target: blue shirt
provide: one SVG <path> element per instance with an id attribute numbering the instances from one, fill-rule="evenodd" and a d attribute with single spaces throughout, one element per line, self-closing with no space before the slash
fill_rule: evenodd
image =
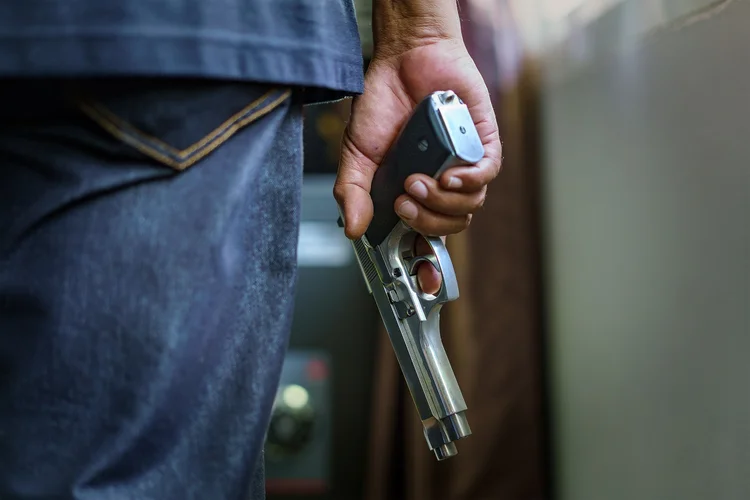
<path id="1" fill-rule="evenodd" d="M 359 93 L 363 91 L 363 60 L 353 0 L 22 0 L 0 2 L 0 77 L 33 77 L 150 76 L 201 77 L 287 84 L 307 87 L 307 101 L 318 101 Z"/>

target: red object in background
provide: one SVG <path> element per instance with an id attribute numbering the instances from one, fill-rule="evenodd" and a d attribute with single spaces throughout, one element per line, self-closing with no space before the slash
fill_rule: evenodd
<path id="1" fill-rule="evenodd" d="M 311 381 L 318 381 L 325 380 L 328 376 L 328 368 L 327 364 L 323 361 L 319 359 L 313 359 L 308 362 L 306 369 L 307 378 Z"/>

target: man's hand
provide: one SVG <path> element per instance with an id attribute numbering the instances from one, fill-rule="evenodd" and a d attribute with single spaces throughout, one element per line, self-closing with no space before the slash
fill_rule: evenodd
<path id="1" fill-rule="evenodd" d="M 392 5 L 375 9 L 376 46 L 374 56 L 366 75 L 364 94 L 354 99 L 350 121 L 344 134 L 341 157 L 334 195 L 344 214 L 346 236 L 357 239 L 363 235 L 373 217 L 373 205 L 369 194 L 374 173 L 392 143 L 417 104 L 434 91 L 452 90 L 462 99 L 469 109 L 485 149 L 485 157 L 476 165 L 449 169 L 437 180 L 421 174 L 410 175 L 404 186 L 407 193 L 397 199 L 394 209 L 404 221 L 421 234 L 441 236 L 460 232 L 469 225 L 472 215 L 484 202 L 487 184 L 497 176 L 501 167 L 501 145 L 495 116 L 486 86 L 462 41 L 456 12 L 454 19 L 443 10 L 432 16 L 431 10 L 446 2 L 431 0 L 407 0 L 399 5 L 414 4 L 408 14 L 414 18 L 394 17 L 400 15 Z M 422 287 L 427 293 L 437 291 L 440 275 L 429 265 L 420 267 L 419 276 Z"/>

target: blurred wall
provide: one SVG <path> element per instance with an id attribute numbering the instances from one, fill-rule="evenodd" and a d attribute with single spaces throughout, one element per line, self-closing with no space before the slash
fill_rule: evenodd
<path id="1" fill-rule="evenodd" d="M 545 227 L 550 373 L 557 496 L 562 500 L 745 500 L 750 498 L 750 124 L 750 2 L 746 1 L 577 1 L 575 8 L 558 14 L 559 29 L 532 30 L 536 43 L 546 33 L 561 37 L 541 50 L 544 71 L 543 106 Z M 537 27 L 546 11 L 538 10 L 528 25 Z"/>

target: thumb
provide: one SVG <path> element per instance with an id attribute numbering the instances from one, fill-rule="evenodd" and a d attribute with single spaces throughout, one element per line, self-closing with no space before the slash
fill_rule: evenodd
<path id="1" fill-rule="evenodd" d="M 346 135 L 342 143 L 342 149 L 339 167 L 333 193 L 338 204 L 343 219 L 346 236 L 351 239 L 356 239 L 362 236 L 371 222 L 373 215 L 373 205 L 370 195 L 371 183 L 377 165 L 362 154 L 358 150 Z"/>
<path id="2" fill-rule="evenodd" d="M 352 184 L 337 184 L 334 191 L 342 217 L 346 236 L 351 239 L 357 239 L 361 237 L 367 229 L 373 216 L 373 205 L 369 193 L 360 187 Z"/>

